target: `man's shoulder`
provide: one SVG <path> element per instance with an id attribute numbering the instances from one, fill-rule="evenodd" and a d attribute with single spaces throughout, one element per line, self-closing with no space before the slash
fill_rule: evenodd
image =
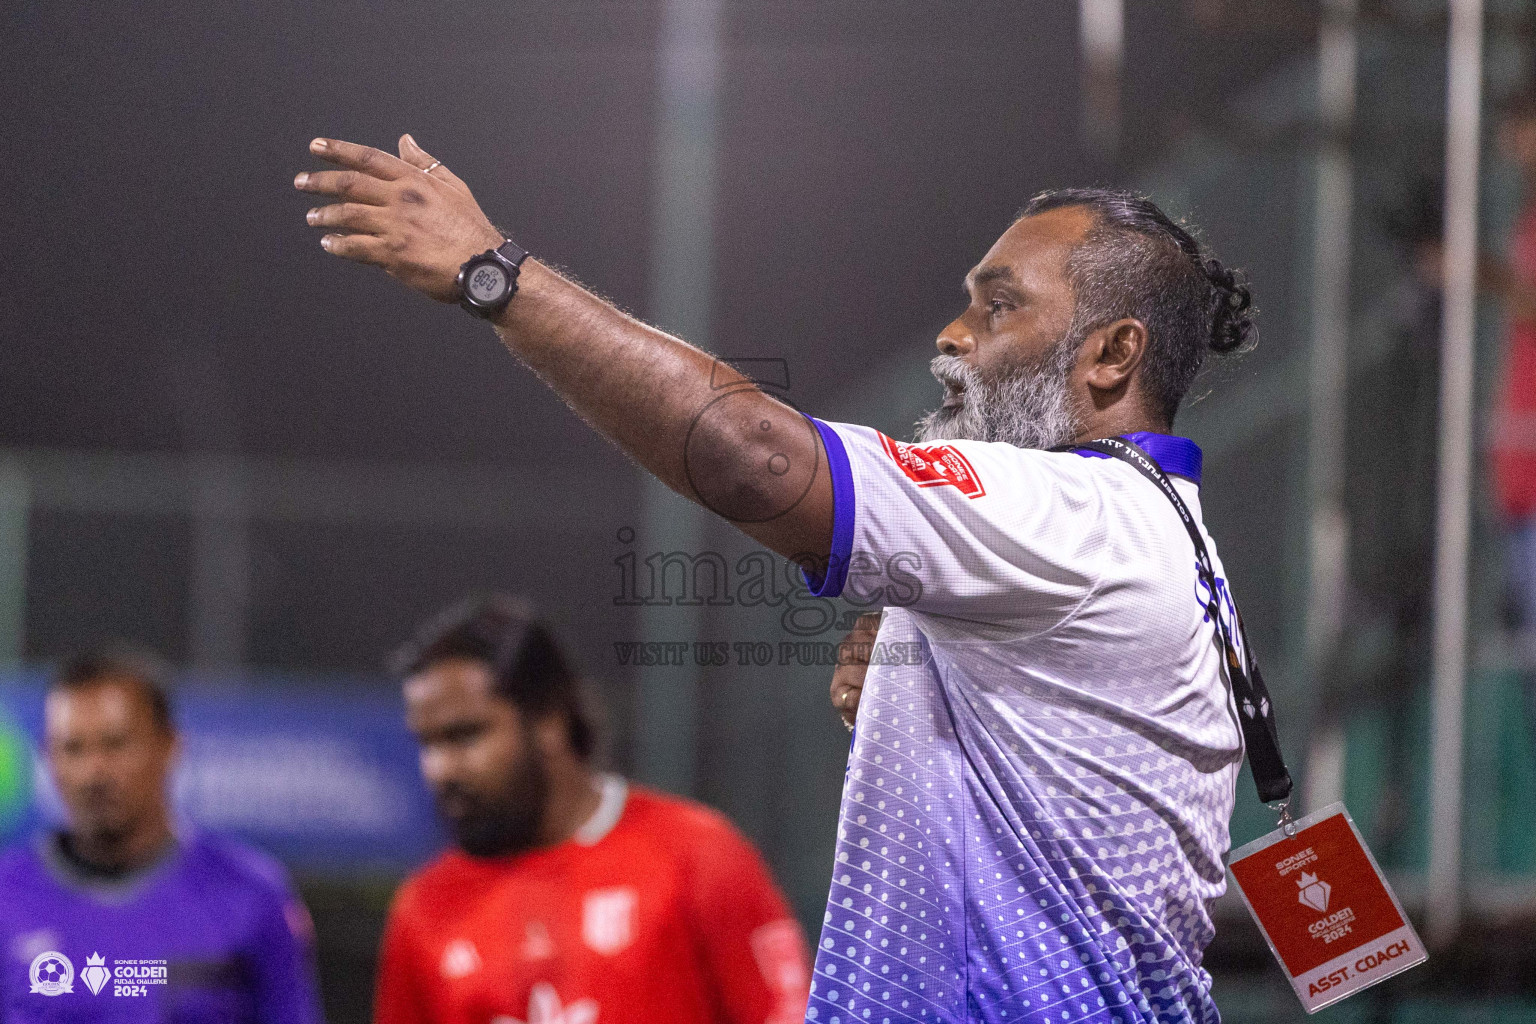
<path id="1" fill-rule="evenodd" d="M 1075 485 L 1097 486 L 1103 476 L 1101 459 L 1086 458 L 1078 453 L 1019 447 L 1008 442 L 964 439 L 939 439 L 927 441 L 900 441 L 868 426 L 832 423 L 847 447 L 868 465 L 887 465 L 893 473 L 899 471 L 919 488 L 952 484 L 969 497 L 981 497 L 998 490 L 1007 491 L 1010 485 L 1028 487 L 1037 495 L 1042 482 L 1070 488 Z"/>
<path id="2" fill-rule="evenodd" d="M 646 874 L 664 886 L 676 885 L 681 909 L 690 914 L 710 913 L 706 908 L 724 902 L 758 908 L 779 906 L 784 900 L 759 849 L 721 812 L 696 801 L 641 789 L 634 804 L 627 859 L 647 865 Z"/>
<path id="3" fill-rule="evenodd" d="M 16 842 L 0 851 L 0 900 L 7 893 L 15 892 L 27 886 L 39 876 L 41 864 L 37 848 L 45 837 L 37 836 Z"/>
<path id="4" fill-rule="evenodd" d="M 13 917 L 17 912 L 26 917 L 26 907 L 39 906 L 57 907 L 68 900 L 68 893 L 62 889 L 45 864 L 42 850 L 50 838 L 45 832 L 20 839 L 0 852 L 0 928 L 9 929 L 14 922 Z"/>
<path id="5" fill-rule="evenodd" d="M 873 427 L 847 423 L 827 423 L 845 440 L 853 440 L 859 444 L 878 449 L 889 458 L 898 459 L 906 452 L 939 449 L 949 449 L 994 460 L 1014 461 L 1057 466 L 1075 466 L 1071 459 L 1082 459 L 1077 453 L 1023 447 L 1003 441 L 988 441 L 960 438 L 911 441 L 894 438 Z"/>
<path id="6" fill-rule="evenodd" d="M 721 827 L 730 828 L 728 820 L 718 811 L 700 802 L 687 798 L 651 789 L 641 785 L 630 783 L 626 814 L 633 814 L 637 824 L 659 827 L 676 827 L 689 832 L 714 830 Z"/>
<path id="7" fill-rule="evenodd" d="M 45 839 L 41 836 L 33 836 L 18 840 L 0 849 L 0 877 L 11 874 L 37 862 L 37 844 Z"/>
<path id="8" fill-rule="evenodd" d="M 631 784 L 624 824 L 631 834 L 642 834 L 664 842 L 665 847 L 682 856 L 696 855 L 701 849 L 712 849 L 724 844 L 736 845 L 747 841 L 723 813 L 700 802 Z"/>
<path id="9" fill-rule="evenodd" d="M 194 873 L 215 878 L 224 886 L 248 891 L 251 895 L 285 901 L 290 897 L 292 887 L 287 871 L 278 860 L 260 849 L 230 837 L 198 830 L 184 839 L 183 859 L 187 869 Z"/>
<path id="10" fill-rule="evenodd" d="M 392 914 L 412 910 L 417 907 L 440 905 L 444 899 L 462 892 L 474 869 L 468 857 L 457 849 L 449 848 L 406 877 L 397 888 L 392 905 Z"/>

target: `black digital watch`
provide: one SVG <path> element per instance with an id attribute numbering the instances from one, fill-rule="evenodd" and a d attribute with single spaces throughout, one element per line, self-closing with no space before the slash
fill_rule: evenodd
<path id="1" fill-rule="evenodd" d="M 529 253 L 508 239 L 499 247 L 474 256 L 462 265 L 456 280 L 461 295 L 460 304 L 466 311 L 483 318 L 492 319 L 504 309 L 516 291 L 520 267 Z"/>

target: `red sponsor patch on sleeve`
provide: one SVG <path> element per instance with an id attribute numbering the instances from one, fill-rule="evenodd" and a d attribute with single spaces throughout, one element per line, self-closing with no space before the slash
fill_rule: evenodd
<path id="1" fill-rule="evenodd" d="M 882 433 L 880 437 L 884 449 L 908 477 L 920 487 L 955 486 L 969 499 L 986 495 L 985 489 L 971 464 L 959 450 L 949 445 L 915 445 L 897 442 Z"/>

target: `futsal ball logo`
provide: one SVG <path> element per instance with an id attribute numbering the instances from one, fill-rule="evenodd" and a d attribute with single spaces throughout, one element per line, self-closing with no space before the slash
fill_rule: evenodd
<path id="1" fill-rule="evenodd" d="M 48 951 L 37 956 L 32 963 L 30 970 L 31 992 L 48 996 L 55 996 L 73 992 L 74 969 L 70 960 L 60 952 Z"/>
<path id="2" fill-rule="evenodd" d="M 105 965 L 104 958 L 98 953 L 93 953 L 87 960 L 87 965 L 81 973 L 81 978 L 89 988 L 93 995 L 99 994 L 101 990 L 110 978 L 110 973 Z"/>

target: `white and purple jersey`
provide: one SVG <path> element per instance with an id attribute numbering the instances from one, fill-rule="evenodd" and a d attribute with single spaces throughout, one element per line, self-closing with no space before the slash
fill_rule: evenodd
<path id="1" fill-rule="evenodd" d="M 813 591 L 885 610 L 864 689 L 841 807 L 836 861 L 806 1019 L 814 1024 L 1215 1022 L 1219 1019 L 1200 957 L 1214 934 L 1208 906 L 1226 888 L 1223 861 L 1243 745 L 1191 540 L 1168 498 L 1131 466 L 1114 459 L 971 441 L 901 444 L 865 427 L 817 422 L 832 470 L 836 511 L 832 559 Z M 1160 464 L 1198 520 L 1201 451 L 1185 438 L 1143 433 L 1129 435 Z M 1235 615 L 1214 541 L 1207 537 L 1225 617 Z"/>

